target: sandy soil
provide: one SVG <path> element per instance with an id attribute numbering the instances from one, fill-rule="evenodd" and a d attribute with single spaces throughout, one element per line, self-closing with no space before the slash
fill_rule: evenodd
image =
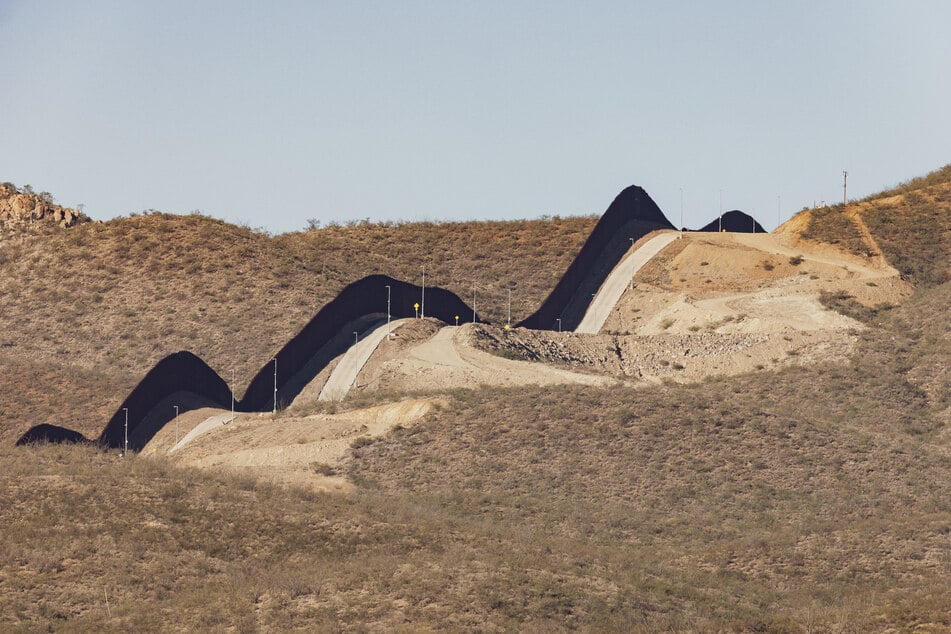
<path id="1" fill-rule="evenodd" d="M 872 244 L 867 258 L 850 255 L 828 245 L 814 245 L 799 240 L 794 227 L 782 227 L 778 234 L 685 234 L 683 240 L 674 240 L 637 271 L 632 282 L 620 281 L 620 300 L 604 314 L 604 326 L 595 334 L 503 329 L 479 323 L 450 328 L 432 319 L 405 319 L 390 337 L 368 332 L 359 346 L 329 365 L 297 398 L 291 411 L 307 408 L 329 384 L 335 401 L 361 391 L 423 392 L 463 387 L 566 384 L 607 385 L 622 381 L 647 385 L 664 379 L 690 383 L 712 376 L 773 369 L 792 364 L 811 364 L 848 355 L 862 324 L 821 306 L 818 298 L 821 291 L 845 291 L 867 305 L 901 302 L 912 290 L 877 254 Z M 273 418 L 269 415 L 240 415 L 231 424 L 220 410 L 199 409 L 181 417 L 177 448 L 172 425 L 168 425 L 146 446 L 144 454 L 164 454 L 177 461 L 197 467 L 235 469 L 276 482 L 292 483 L 330 491 L 348 491 L 352 485 L 335 472 L 350 455 L 352 443 L 422 420 L 439 402 L 432 399 L 413 399 L 344 414 Z"/>
<path id="2" fill-rule="evenodd" d="M 424 418 L 442 402 L 437 399 L 410 399 L 380 406 L 337 414 L 324 414 L 302 417 L 274 417 L 269 414 L 240 414 L 229 424 L 221 424 L 222 419 L 230 419 L 230 412 L 215 410 L 192 411 L 182 429 L 186 433 L 205 427 L 203 433 L 193 435 L 188 441 L 181 440 L 173 451 L 174 430 L 166 427 L 143 450 L 142 455 L 165 455 L 177 463 L 200 468 L 222 469 L 252 475 L 275 483 L 300 485 L 318 490 L 343 492 L 352 489 L 352 484 L 336 473 L 342 463 L 349 459 L 351 447 L 354 442 L 379 436 L 398 426 L 409 427 Z"/>
<path id="3" fill-rule="evenodd" d="M 470 334 L 477 325 L 465 324 L 458 327 L 447 325 L 430 338 L 411 347 L 398 356 L 379 359 L 361 374 L 359 389 L 422 391 L 438 388 L 474 387 L 492 385 L 510 386 L 521 385 L 547 385 L 573 383 L 592 385 L 607 385 L 615 382 L 612 378 L 581 373 L 537 363 L 503 358 L 473 347 Z"/>

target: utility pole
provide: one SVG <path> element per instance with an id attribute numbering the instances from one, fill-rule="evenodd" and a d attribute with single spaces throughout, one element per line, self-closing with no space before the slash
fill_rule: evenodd
<path id="1" fill-rule="evenodd" d="M 123 408 L 125 416 L 124 431 L 124 447 L 122 457 L 125 457 L 128 451 L 128 408 Z"/>
<path id="2" fill-rule="evenodd" d="M 723 213 L 722 208 L 722 187 L 719 191 L 719 206 L 718 229 L 718 233 L 722 233 L 722 217 Z"/>
<path id="3" fill-rule="evenodd" d="M 176 446 L 179 441 L 179 407 L 180 406 L 176 405 L 172 407 L 174 407 L 175 411 L 175 416 L 176 438 Z"/>
<path id="4" fill-rule="evenodd" d="M 507 313 L 507 327 L 511 327 L 511 289 L 508 289 Z"/>
<path id="5" fill-rule="evenodd" d="M 476 311 L 476 290 L 473 284 L 472 295 L 473 293 L 472 304 L 472 323 L 476 323 L 477 318 Z"/>
<path id="6" fill-rule="evenodd" d="M 635 238 L 631 237 L 629 239 L 631 243 L 631 247 L 633 251 L 633 249 L 635 242 Z M 633 290 L 633 282 L 634 276 L 632 275 L 630 282 L 630 289 Z M 560 319 L 559 321 L 559 332 L 560 330 Z"/>
<path id="7" fill-rule="evenodd" d="M 387 296 L 387 331 L 388 335 L 391 334 L 390 326 L 391 318 L 391 286 L 386 284 Z"/>
<path id="8" fill-rule="evenodd" d="M 844 170 L 843 171 L 843 204 L 847 204 L 847 182 L 848 172 Z"/>
<path id="9" fill-rule="evenodd" d="M 680 189 L 680 233 L 679 238 L 683 238 L 684 216 L 684 192 L 682 186 Z"/>
<path id="10" fill-rule="evenodd" d="M 421 310 L 420 314 L 421 318 L 425 318 L 425 264 L 422 267 L 422 281 L 421 304 Z"/>
<path id="11" fill-rule="evenodd" d="M 277 379 L 277 358 L 275 357 L 273 358 L 274 366 L 274 395 L 273 410 L 273 414 L 276 415 L 277 407 L 277 398 L 278 394 Z"/>

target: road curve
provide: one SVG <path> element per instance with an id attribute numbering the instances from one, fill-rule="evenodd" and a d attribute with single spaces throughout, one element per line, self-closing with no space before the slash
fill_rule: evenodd
<path id="1" fill-rule="evenodd" d="M 354 384 L 359 373 L 382 341 L 386 338 L 388 334 L 401 326 L 407 320 L 399 320 L 388 325 L 384 322 L 373 330 L 357 343 L 349 348 L 335 367 L 323 387 L 318 397 L 318 401 L 339 401 L 344 399 Z"/>
<path id="2" fill-rule="evenodd" d="M 611 312 L 622 296 L 628 285 L 635 275 L 643 266 L 680 235 L 678 232 L 665 231 L 653 237 L 629 254 L 613 269 L 597 292 L 575 332 L 587 334 L 596 334 L 600 331 Z"/>

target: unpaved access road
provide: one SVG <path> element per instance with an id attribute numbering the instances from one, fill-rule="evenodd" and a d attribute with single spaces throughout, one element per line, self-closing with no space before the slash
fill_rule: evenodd
<path id="1" fill-rule="evenodd" d="M 383 322 L 347 350 L 334 368 L 318 396 L 318 401 L 341 401 L 346 397 L 364 366 L 383 340 L 409 320 L 404 319 L 389 323 Z"/>
<path id="2" fill-rule="evenodd" d="M 595 334 L 599 332 L 636 274 L 648 262 L 681 234 L 673 231 L 664 231 L 650 239 L 628 254 L 615 267 L 602 284 L 588 308 L 580 324 L 576 327 L 575 332 L 582 334 Z"/>
<path id="3" fill-rule="evenodd" d="M 378 437 L 397 426 L 410 427 L 428 416 L 434 408 L 444 404 L 438 399 L 408 399 L 389 404 L 337 414 L 320 414 L 302 417 L 281 416 L 276 418 L 269 414 L 241 414 L 229 425 L 214 424 L 177 445 L 174 451 L 166 449 L 170 443 L 166 436 L 175 432 L 166 427 L 143 449 L 143 455 L 167 455 L 175 463 L 206 469 L 215 469 L 247 474 L 280 484 L 292 484 L 328 491 L 347 491 L 353 488 L 350 482 L 335 472 L 350 456 L 351 447 L 357 439 Z M 230 418 L 231 414 L 211 411 L 205 422 Z"/>
<path id="4" fill-rule="evenodd" d="M 465 324 L 461 326 L 445 326 L 431 337 L 390 358 L 372 359 L 365 372 L 360 374 L 360 384 L 371 389 L 410 391 L 429 391 L 434 389 L 473 388 L 481 386 L 553 385 L 561 384 L 609 385 L 616 382 L 614 378 L 578 372 L 527 361 L 508 359 L 474 348 L 470 340 L 474 324 Z"/>

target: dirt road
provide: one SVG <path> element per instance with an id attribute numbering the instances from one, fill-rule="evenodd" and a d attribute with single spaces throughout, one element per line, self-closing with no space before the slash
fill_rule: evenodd
<path id="1" fill-rule="evenodd" d="M 575 332 L 585 334 L 596 334 L 601 330 L 605 322 L 638 271 L 657 254 L 680 235 L 679 232 L 665 231 L 651 238 L 626 256 L 612 271 L 597 292 Z"/>
<path id="2" fill-rule="evenodd" d="M 344 399 L 352 387 L 359 373 L 384 339 L 390 334 L 394 332 L 408 320 L 403 319 L 388 324 L 384 322 L 365 335 L 364 339 L 349 348 L 334 368 L 318 396 L 318 401 L 339 401 Z"/>

